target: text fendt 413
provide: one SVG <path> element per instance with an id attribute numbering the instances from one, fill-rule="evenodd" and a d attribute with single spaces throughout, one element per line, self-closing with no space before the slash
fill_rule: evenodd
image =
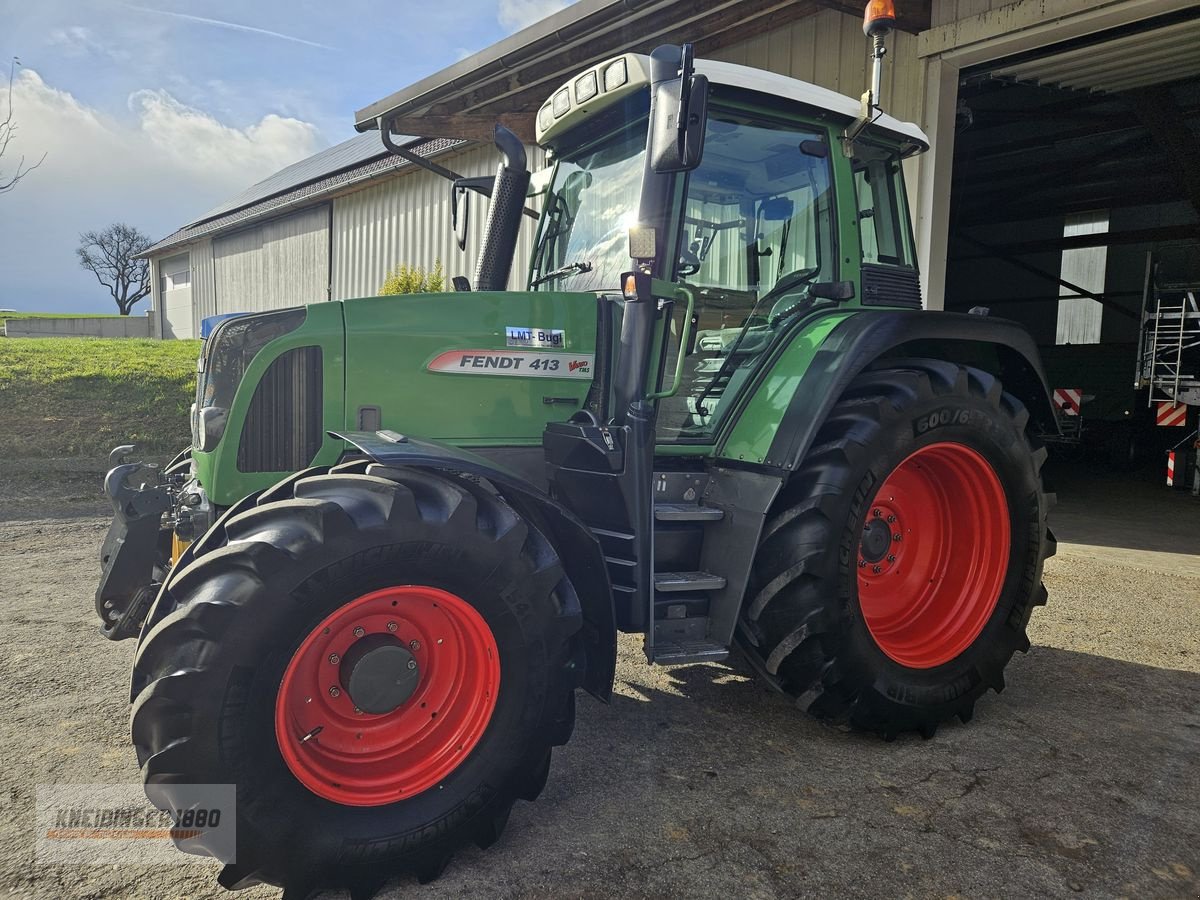
<path id="1" fill-rule="evenodd" d="M 967 719 L 1019 649 L 1033 607 L 1044 602 L 1042 563 L 1053 551 L 1038 434 L 1056 427 L 1034 343 L 1018 325 L 984 316 L 923 311 L 901 160 L 927 148 L 923 132 L 877 108 L 886 14 L 866 21 L 875 49 L 873 87 L 860 102 L 778 74 L 691 58 L 690 46 L 623 55 L 581 73 L 552 95 L 536 116 L 538 143 L 552 153 L 526 292 L 505 291 L 531 179 L 518 138 L 497 128 L 503 160 L 493 184 L 457 183 L 491 196 L 476 282 L 446 293 L 329 302 L 224 320 L 203 344 L 190 450 L 161 471 L 120 463 L 105 479 L 115 511 L 96 605 L 108 637 L 140 637 L 131 678 L 132 737 L 150 798 L 163 809 L 180 806 L 185 785 L 235 782 L 237 854 L 219 878 L 229 888 L 267 881 L 298 897 L 325 885 L 369 895 L 395 872 L 436 878 L 458 846 L 496 842 L 517 799 L 534 800 L 546 782 L 553 748 L 571 737 L 577 688 L 606 701 L 613 686 L 618 631 L 642 633 L 649 663 L 723 661 L 735 644 L 761 678 L 817 717 L 891 737 Z M 179 841 L 183 849 L 205 853 L 204 836 Z"/>

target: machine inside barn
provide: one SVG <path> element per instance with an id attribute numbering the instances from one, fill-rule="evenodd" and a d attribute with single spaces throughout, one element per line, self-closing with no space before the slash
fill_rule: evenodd
<path id="1" fill-rule="evenodd" d="M 137 463 L 116 465 L 105 482 L 116 511 L 96 606 L 108 637 L 140 636 L 132 679 L 132 737 L 151 800 L 176 810 L 183 785 L 236 782 L 237 856 L 219 876 L 226 887 L 273 882 L 300 896 L 325 885 L 367 896 L 398 870 L 434 879 L 460 845 L 495 843 L 516 799 L 536 799 L 548 777 L 552 748 L 570 739 L 578 687 L 603 700 L 612 692 L 618 631 L 642 633 L 647 661 L 668 664 L 722 661 L 735 643 L 763 679 L 818 717 L 892 737 L 909 730 L 930 737 L 945 719 L 969 720 L 981 695 L 999 689 L 1035 606 L 1046 601 L 1041 566 L 1053 550 L 1038 434 L 1055 425 L 1035 345 L 1020 327 L 991 317 L 922 311 L 901 161 L 927 146 L 921 130 L 878 109 L 878 72 L 892 15 L 889 3 L 871 0 L 864 30 L 873 38 L 877 76 L 861 103 L 793 79 L 735 65 L 693 60 L 688 46 L 620 56 L 585 70 L 552 94 L 537 116 L 538 142 L 555 153 L 526 292 L 503 292 L 529 179 L 519 144 L 497 129 L 504 160 L 491 187 L 487 241 L 474 282 L 451 294 L 356 300 L 228 319 L 204 343 L 190 451 L 153 483 Z M 202 828 L 179 841 L 195 853 L 209 846 Z"/>

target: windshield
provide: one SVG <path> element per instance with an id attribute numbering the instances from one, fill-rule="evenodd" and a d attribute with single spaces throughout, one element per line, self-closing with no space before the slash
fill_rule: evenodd
<path id="1" fill-rule="evenodd" d="M 621 104 L 586 128 L 590 136 L 602 135 L 561 154 L 546 200 L 539 236 L 534 254 L 531 289 L 591 291 L 620 289 L 620 274 L 629 269 L 628 230 L 636 220 L 643 172 L 647 125 L 646 96 L 638 95 L 632 103 Z M 605 122 L 617 123 L 606 128 Z"/>
<path id="2" fill-rule="evenodd" d="M 684 381 L 677 396 L 661 403 L 659 421 L 660 439 L 703 440 L 713 433 L 725 408 L 722 397 L 734 397 L 788 323 L 820 301 L 810 293 L 813 284 L 837 278 L 831 209 L 830 145 L 824 129 L 741 111 L 714 108 L 710 114 L 702 164 L 689 176 L 677 279 L 693 288 L 696 296 L 696 332 L 684 366 Z M 666 371 L 672 371 L 679 347 L 673 340 Z M 672 328 L 676 336 L 681 331 L 678 321 Z"/>

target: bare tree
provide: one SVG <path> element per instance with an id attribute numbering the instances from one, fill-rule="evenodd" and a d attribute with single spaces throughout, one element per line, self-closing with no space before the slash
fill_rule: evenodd
<path id="1" fill-rule="evenodd" d="M 7 106 L 3 116 L 0 120 L 0 160 L 4 156 L 17 130 L 13 109 L 13 86 L 15 75 L 15 68 L 21 63 L 15 56 L 10 66 L 10 74 L 7 90 Z M 0 194 L 10 192 L 30 172 L 39 167 L 46 157 L 44 152 L 42 156 L 34 165 L 27 165 L 23 154 L 18 161 L 15 170 L 10 176 L 0 170 Z"/>
<path id="2" fill-rule="evenodd" d="M 80 234 L 80 243 L 76 250 L 81 266 L 94 273 L 101 284 L 109 290 L 122 315 L 129 315 L 133 306 L 150 293 L 148 260 L 136 256 L 151 247 L 152 240 L 136 228 L 124 223 L 115 223 L 101 232 L 90 231 Z"/>

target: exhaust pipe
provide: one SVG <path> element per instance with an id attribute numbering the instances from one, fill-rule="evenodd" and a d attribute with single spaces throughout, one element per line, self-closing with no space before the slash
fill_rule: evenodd
<path id="1" fill-rule="evenodd" d="M 496 125 L 493 140 L 503 157 L 496 174 L 485 230 L 484 242 L 481 250 L 475 277 L 475 289 L 481 291 L 501 291 L 506 288 L 515 252 L 530 179 L 525 149 L 519 138 L 510 130 L 501 125 Z"/>

